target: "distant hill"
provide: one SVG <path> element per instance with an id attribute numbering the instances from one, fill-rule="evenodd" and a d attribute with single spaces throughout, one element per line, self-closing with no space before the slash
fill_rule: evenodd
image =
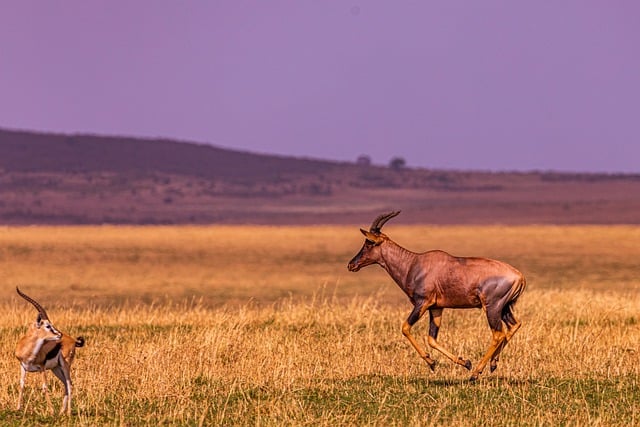
<path id="1" fill-rule="evenodd" d="M 0 130 L 0 167 L 8 172 L 24 172 L 85 173 L 108 172 L 123 174 L 136 174 L 163 173 L 199 177 L 209 179 L 229 179 L 250 177 L 250 179 L 274 179 L 279 174 L 299 173 L 310 174 L 321 173 L 336 167 L 335 163 L 256 154 L 219 148 L 211 146 L 180 142 L 163 139 L 141 139 L 84 135 L 66 135 L 31 133 Z"/>
<path id="2" fill-rule="evenodd" d="M 544 223 L 640 223 L 640 175 L 620 174 L 578 174 L 547 172 L 506 172 L 452 171 L 385 167 L 249 153 L 205 145 L 158 139 L 49 134 L 0 130 L 0 224 L 161 224 L 216 223 L 290 224 L 337 223 L 366 225 L 379 213 L 392 209 L 403 209 L 403 223 L 466 224 L 504 223 L 509 224 Z"/>

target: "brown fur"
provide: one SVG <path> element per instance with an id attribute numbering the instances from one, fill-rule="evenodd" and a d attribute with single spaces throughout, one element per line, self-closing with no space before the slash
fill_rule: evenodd
<path id="1" fill-rule="evenodd" d="M 475 380 L 483 370 L 487 363 L 491 360 L 491 371 L 496 369 L 500 353 L 521 324 L 513 315 L 512 308 L 526 285 L 525 278 L 517 269 L 503 262 L 485 258 L 463 257 L 455 257 L 445 252 L 437 250 L 421 253 L 414 253 L 400 246 L 379 230 L 384 223 L 399 213 L 399 211 L 379 216 L 372 224 L 370 231 L 361 230 L 366 239 L 361 251 L 349 262 L 348 269 L 354 272 L 365 266 L 377 264 L 383 267 L 409 298 L 415 307 L 403 325 L 402 332 L 433 371 L 436 363 L 419 345 L 411 334 L 411 327 L 428 311 L 430 315 L 429 345 L 444 354 L 455 363 L 471 369 L 471 361 L 454 355 L 442 347 L 437 341 L 442 313 L 445 308 L 483 308 L 494 337 L 491 346 L 472 373 L 471 379 Z"/>
<path id="2" fill-rule="evenodd" d="M 63 383 L 65 387 L 65 393 L 60 412 L 69 415 L 71 411 L 71 391 L 72 387 L 70 369 L 74 359 L 76 347 L 82 347 L 85 341 L 83 337 L 74 338 L 57 330 L 51 323 L 43 309 L 38 303 L 22 293 L 17 289 L 18 293 L 37 308 L 39 312 L 36 322 L 31 324 L 27 332 L 17 343 L 15 354 L 21 365 L 21 372 L 20 385 L 17 409 L 21 410 L 23 398 L 23 391 L 27 372 L 41 372 L 43 382 L 43 389 L 49 410 L 53 413 L 53 407 L 47 391 L 46 370 L 51 370 Z"/>

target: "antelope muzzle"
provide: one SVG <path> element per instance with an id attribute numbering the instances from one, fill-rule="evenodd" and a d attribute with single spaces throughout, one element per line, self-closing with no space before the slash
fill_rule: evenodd
<path id="1" fill-rule="evenodd" d="M 357 255 L 353 257 L 353 259 L 349 262 L 347 266 L 348 270 L 352 272 L 356 272 L 359 271 L 362 266 L 360 262 L 360 260 L 362 256 L 362 251 L 360 251 Z"/>

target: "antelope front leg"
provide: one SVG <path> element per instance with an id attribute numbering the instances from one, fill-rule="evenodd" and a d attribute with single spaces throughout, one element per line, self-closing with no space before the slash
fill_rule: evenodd
<path id="1" fill-rule="evenodd" d="M 27 371 L 21 365 L 21 373 L 19 385 L 20 385 L 19 390 L 18 402 L 16 410 L 21 410 L 23 399 L 23 392 L 25 384 L 26 377 Z"/>
<path id="2" fill-rule="evenodd" d="M 437 336 L 441 324 L 443 308 L 435 309 L 433 308 L 429 310 L 430 316 L 430 326 L 428 344 L 433 348 L 439 351 L 455 363 L 464 367 L 468 370 L 470 370 L 472 366 L 471 361 L 460 356 L 456 356 L 448 351 L 437 342 Z"/>
<path id="3" fill-rule="evenodd" d="M 414 324 L 420 319 L 426 310 L 426 304 L 421 306 L 416 306 L 406 321 L 403 323 L 402 330 L 403 335 L 409 340 L 412 345 L 417 351 L 419 353 L 420 357 L 424 359 L 432 371 L 434 371 L 436 362 L 420 347 L 411 333 L 411 329 Z"/>
<path id="4" fill-rule="evenodd" d="M 48 390 L 46 375 L 46 370 L 43 370 L 42 373 L 42 389 L 46 399 L 47 405 L 49 412 L 53 415 L 55 414 L 53 406 L 49 395 Z"/>

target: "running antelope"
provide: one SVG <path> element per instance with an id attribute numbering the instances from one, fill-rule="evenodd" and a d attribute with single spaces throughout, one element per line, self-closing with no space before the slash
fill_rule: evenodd
<path id="1" fill-rule="evenodd" d="M 489 362 L 491 373 L 496 369 L 500 353 L 521 325 L 512 312 L 513 306 L 525 288 L 526 282 L 522 273 L 506 263 L 484 258 L 456 257 L 439 250 L 416 254 L 398 245 L 380 230 L 389 219 L 398 215 L 400 210 L 376 217 L 368 231 L 360 229 L 366 240 L 361 250 L 348 264 L 348 270 L 355 272 L 368 265 L 378 264 L 385 270 L 409 298 L 414 307 L 402 327 L 402 332 L 433 371 L 435 367 L 435 361 L 419 345 L 411 333 L 412 326 L 428 311 L 430 320 L 428 344 L 456 363 L 471 371 L 471 361 L 460 356 L 456 356 L 440 345 L 437 340 L 444 308 L 481 308 L 485 311 L 492 334 L 492 341 L 488 350 L 472 372 L 471 381 L 475 381 Z"/>
<path id="2" fill-rule="evenodd" d="M 60 414 L 71 415 L 71 403 L 72 383 L 70 373 L 70 368 L 75 356 L 75 348 L 84 346 L 85 341 L 83 337 L 74 338 L 58 330 L 50 321 L 44 308 L 37 302 L 16 288 L 17 293 L 37 309 L 38 313 L 35 323 L 30 324 L 28 331 L 18 342 L 15 353 L 21 365 L 20 385 L 17 410 L 21 410 L 23 398 L 23 391 L 27 372 L 42 372 L 43 389 L 49 410 L 53 413 L 53 408 L 47 389 L 46 370 L 52 370 L 54 374 L 64 384 L 65 390 Z"/>

